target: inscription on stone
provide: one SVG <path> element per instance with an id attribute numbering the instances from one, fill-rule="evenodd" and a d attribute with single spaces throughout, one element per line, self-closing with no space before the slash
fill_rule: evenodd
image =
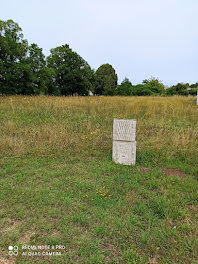
<path id="1" fill-rule="evenodd" d="M 135 139 L 136 135 L 136 120 L 124 120 L 114 119 L 113 128 L 113 157 L 112 157 L 114 162 L 126 165 L 134 165 L 136 160 L 136 143 Z"/>
<path id="2" fill-rule="evenodd" d="M 113 140 L 128 141 L 135 141 L 136 131 L 136 120 L 124 120 L 114 119 L 113 132 Z"/>

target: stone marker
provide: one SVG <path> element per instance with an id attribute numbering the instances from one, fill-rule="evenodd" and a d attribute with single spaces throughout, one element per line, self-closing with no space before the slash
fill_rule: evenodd
<path id="1" fill-rule="evenodd" d="M 113 128 L 113 153 L 112 158 L 115 163 L 119 163 L 125 165 L 135 165 L 136 159 L 136 140 L 135 142 L 136 136 L 136 120 L 129 120 L 131 119 L 126 120 L 118 119 L 114 119 Z"/>

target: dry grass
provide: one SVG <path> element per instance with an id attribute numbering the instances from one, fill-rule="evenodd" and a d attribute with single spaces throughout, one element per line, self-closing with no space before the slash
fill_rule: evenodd
<path id="1" fill-rule="evenodd" d="M 130 118 L 137 119 L 137 131 L 138 153 L 153 152 L 163 155 L 168 154 L 170 158 L 186 158 L 194 162 L 197 161 L 198 137 L 198 108 L 195 104 L 195 98 L 177 97 L 47 97 L 43 96 L 37 97 L 31 97 L 13 96 L 13 97 L 0 97 L 1 119 L 0 135 L 1 137 L 0 152 L 3 156 L 8 155 L 15 155 L 19 156 L 28 154 L 43 155 L 48 155 L 51 153 L 62 153 L 75 150 L 81 152 L 87 150 L 91 151 L 93 150 L 110 151 L 112 142 L 112 124 L 113 118 Z M 155 159 L 158 160 L 157 154 Z"/>

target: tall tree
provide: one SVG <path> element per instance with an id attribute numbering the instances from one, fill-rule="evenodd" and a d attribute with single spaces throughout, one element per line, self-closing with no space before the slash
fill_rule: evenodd
<path id="1" fill-rule="evenodd" d="M 95 88 L 94 93 L 98 95 L 114 95 L 116 92 L 117 82 L 118 78 L 114 68 L 109 64 L 104 64 L 100 66 L 95 73 Z"/>
<path id="2" fill-rule="evenodd" d="M 23 39 L 22 29 L 20 28 L 18 24 L 11 20 L 4 21 L 0 20 L 0 94 L 16 94 L 18 91 L 18 77 L 21 71 L 21 66 L 20 64 L 22 59 L 26 57 L 26 54 L 28 49 L 28 45 L 27 41 Z"/>
<path id="3" fill-rule="evenodd" d="M 21 62 L 21 75 L 19 80 L 20 86 L 20 91 L 19 89 L 20 94 L 41 94 L 41 93 L 45 94 L 47 93 L 47 89 L 46 85 L 47 79 L 46 64 L 45 57 L 43 53 L 41 48 L 39 48 L 37 44 L 31 44 L 28 48 L 27 54 L 26 58 L 22 59 Z"/>
<path id="4" fill-rule="evenodd" d="M 75 95 L 73 94 L 82 95 L 88 95 L 89 91 L 93 91 L 93 84 L 94 80 L 93 71 L 86 61 L 69 47 L 69 45 L 64 45 L 50 50 L 51 53 L 47 59 L 48 68 L 52 75 L 52 82 L 54 86 L 52 90 L 61 95 Z"/>
<path id="5" fill-rule="evenodd" d="M 23 37 L 22 30 L 17 23 L 12 20 L 6 21 L 0 21 L 0 94 L 26 94 L 28 95 L 33 94 L 46 93 L 46 66 L 45 58 L 43 54 L 41 49 L 35 44 L 28 46 L 27 40 L 24 40 Z"/>
<path id="6" fill-rule="evenodd" d="M 132 84 L 129 80 L 128 78 L 125 78 L 122 82 L 117 88 L 117 93 L 116 93 L 117 95 L 128 96 L 132 95 L 132 88 L 133 88 Z"/>

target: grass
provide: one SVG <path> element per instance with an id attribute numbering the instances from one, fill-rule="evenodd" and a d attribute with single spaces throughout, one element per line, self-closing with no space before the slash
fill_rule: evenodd
<path id="1" fill-rule="evenodd" d="M 37 97 L 13 96 L 0 98 L 0 253 L 0 262 L 6 259 L 14 263 L 103 263 L 151 264 L 162 263 L 198 263 L 198 164 L 198 108 L 193 97 Z M 111 159 L 113 118 L 137 119 L 137 165 L 131 167 L 114 164 Z M 61 256 L 22 256 L 22 245 L 65 245 Z M 8 245 L 19 245 L 19 253 L 17 257 L 8 257 Z M 165 174 L 165 169 L 177 169 L 182 173 L 177 176 Z"/>

